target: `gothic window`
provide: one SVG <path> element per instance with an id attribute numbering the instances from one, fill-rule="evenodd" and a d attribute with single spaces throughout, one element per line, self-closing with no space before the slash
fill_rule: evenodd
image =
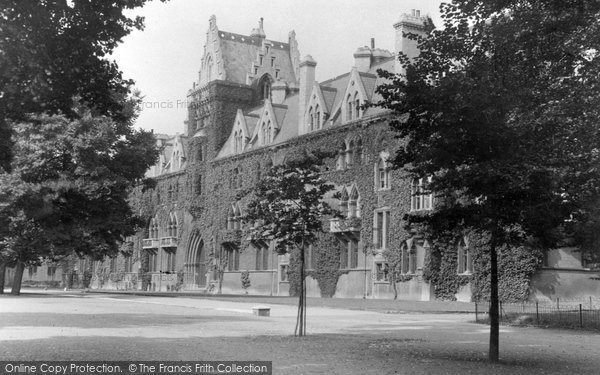
<path id="1" fill-rule="evenodd" d="M 359 137 L 356 142 L 354 156 L 356 160 L 356 164 L 361 165 L 359 164 L 363 164 L 364 160 L 364 156 L 363 153 L 364 151 L 362 145 L 362 141 Z"/>
<path id="2" fill-rule="evenodd" d="M 460 241 L 458 248 L 458 274 L 468 274 L 472 273 L 473 269 L 471 252 L 467 241 L 464 239 Z"/>
<path id="3" fill-rule="evenodd" d="M 374 240 L 374 244 L 376 249 L 387 249 L 389 240 L 390 212 L 386 210 L 384 211 L 376 211 L 374 214 L 374 226 L 373 230 Z"/>
<path id="4" fill-rule="evenodd" d="M 319 105 L 317 103 L 316 107 L 314 117 L 315 115 L 315 119 L 314 121 L 315 125 L 315 129 L 321 129 L 322 125 L 321 124 L 321 114 Z"/>
<path id="5" fill-rule="evenodd" d="M 273 138 L 273 130 L 272 125 L 270 120 L 269 120 L 266 127 L 267 127 L 267 142 L 270 143 L 272 142 Z"/>
<path id="6" fill-rule="evenodd" d="M 409 273 L 411 274 L 415 274 L 417 269 L 417 249 L 413 242 L 413 246 L 411 246 L 408 250 L 409 269 Z"/>
<path id="7" fill-rule="evenodd" d="M 353 117 L 353 100 L 351 95 L 348 95 L 347 100 L 347 121 L 351 121 Z"/>
<path id="8" fill-rule="evenodd" d="M 384 190 L 390 188 L 390 171 L 386 161 L 383 157 L 380 157 L 376 166 L 375 176 L 376 186 L 377 190 Z"/>
<path id="9" fill-rule="evenodd" d="M 237 230 L 241 229 L 241 211 L 238 204 L 236 203 L 231 205 L 228 211 L 226 223 L 226 229 L 231 230 Z"/>
<path id="10" fill-rule="evenodd" d="M 270 76 L 271 75 L 265 74 L 260 80 L 258 86 L 258 91 L 261 99 L 265 100 L 271 98 L 271 88 L 272 80 Z"/>
<path id="11" fill-rule="evenodd" d="M 267 128 L 265 123 L 263 122 L 261 126 L 262 138 L 262 143 L 264 146 L 267 142 Z"/>
<path id="12" fill-rule="evenodd" d="M 178 237 L 178 222 L 176 214 L 172 213 L 173 214 L 170 214 L 167 231 L 169 237 Z"/>
<path id="13" fill-rule="evenodd" d="M 338 157 L 336 165 L 336 170 L 341 170 L 346 169 L 346 143 L 342 142 L 339 149 L 338 153 Z"/>
<path id="14" fill-rule="evenodd" d="M 313 112 L 313 108 L 311 107 L 309 110 L 309 131 L 311 131 L 315 130 L 314 116 Z"/>
<path id="15" fill-rule="evenodd" d="M 346 188 L 343 188 L 340 199 L 340 208 L 341 214 L 345 217 L 349 215 L 349 197 Z"/>
<path id="16" fill-rule="evenodd" d="M 411 186 L 411 211 L 428 210 L 432 210 L 432 193 L 427 191 L 427 184 L 432 181 L 431 177 L 425 179 L 413 179 Z"/>
<path id="17" fill-rule="evenodd" d="M 149 238 L 156 239 L 158 238 L 159 233 L 159 229 L 158 222 L 157 218 L 152 218 L 150 222 L 149 231 Z"/>
<path id="18" fill-rule="evenodd" d="M 348 206 L 348 217 L 360 217 L 360 208 L 359 206 L 360 196 L 357 188 L 356 185 L 353 185 L 350 196 L 349 195 Z"/>
<path id="19" fill-rule="evenodd" d="M 355 110 L 354 117 L 355 119 L 360 118 L 360 98 L 359 100 L 358 92 L 356 92 L 354 96 L 354 112 Z"/>
<path id="20" fill-rule="evenodd" d="M 212 58 L 209 54 L 206 65 L 206 77 L 207 77 L 206 81 L 209 82 L 213 79 L 213 63 Z"/>
<path id="21" fill-rule="evenodd" d="M 354 149 L 355 145 L 353 140 L 351 140 L 348 144 L 348 146 L 346 152 L 346 167 L 349 168 L 352 166 L 354 157 Z"/>

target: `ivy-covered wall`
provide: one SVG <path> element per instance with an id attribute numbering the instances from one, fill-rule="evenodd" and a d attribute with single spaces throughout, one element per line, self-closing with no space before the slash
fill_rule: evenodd
<path id="1" fill-rule="evenodd" d="M 432 246 L 425 267 L 424 276 L 433 286 L 436 299 L 455 300 L 461 286 L 469 284 L 473 301 L 488 301 L 490 292 L 489 257 L 489 237 L 484 233 L 470 232 L 466 234 L 473 263 L 473 272 L 469 274 L 458 274 L 458 251 L 460 238 L 449 235 L 431 242 Z M 504 302 L 514 302 L 527 300 L 529 296 L 530 285 L 532 277 L 539 268 L 542 260 L 542 250 L 529 246 L 515 244 L 498 247 L 499 291 L 500 300 Z"/>

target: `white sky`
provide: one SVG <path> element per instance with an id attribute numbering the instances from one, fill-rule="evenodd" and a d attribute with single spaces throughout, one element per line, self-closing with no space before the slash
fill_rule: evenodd
<path id="1" fill-rule="evenodd" d="M 216 15 L 218 29 L 248 36 L 257 25 L 260 17 L 264 17 L 264 28 L 267 39 L 288 42 L 288 31 L 295 30 L 302 58 L 309 53 L 317 62 L 316 78 L 319 82 L 347 72 L 353 67 L 353 53 L 359 47 L 369 45 L 371 38 L 375 38 L 375 46 L 394 52 L 394 24 L 402 13 L 407 13 L 414 9 L 420 9 L 422 15 L 429 14 L 436 25 L 440 25 L 439 6 L 442 0 L 311 0 L 298 1 L 284 0 L 174 0 L 164 3 L 155 0 L 134 13 L 145 17 L 145 30 L 131 33 L 117 49 L 113 56 L 126 78 L 133 79 L 145 98 L 144 108 L 137 122 L 138 127 L 166 134 L 183 133 L 186 110 L 179 103 L 185 102 L 187 92 L 197 79 L 210 16 Z"/>

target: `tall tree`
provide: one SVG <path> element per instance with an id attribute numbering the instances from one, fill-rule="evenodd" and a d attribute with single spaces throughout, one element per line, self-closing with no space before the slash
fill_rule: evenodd
<path id="1" fill-rule="evenodd" d="M 115 62 L 107 59 L 115 48 L 133 29 L 143 29 L 143 17 L 129 17 L 126 11 L 144 6 L 149 0 L 90 1 L 86 0 L 50 0 L 46 1 L 0 0 L 0 168 L 10 168 L 9 161 L 12 153 L 7 120 L 22 120 L 30 113 L 62 114 L 72 119 L 77 116 L 72 105 L 73 98 L 102 114 L 122 121 L 122 97 L 129 92 L 132 81 L 123 78 Z"/>
<path id="2" fill-rule="evenodd" d="M 499 361 L 497 247 L 515 236 L 536 240 L 543 246 L 554 246 L 566 225 L 592 223 L 590 203 L 597 202 L 600 191 L 600 126 L 600 2 L 588 0 L 551 1 L 523 0 L 456 0 L 440 6 L 444 29 L 434 30 L 431 24 L 427 36 L 405 35 L 418 41 L 420 55 L 412 60 L 404 55 L 399 56 L 405 71 L 402 75 L 380 72 L 390 81 L 377 89 L 383 97 L 379 105 L 398 114 L 391 126 L 406 140 L 395 157 L 395 167 L 406 169 L 413 178 L 434 177 L 428 187 L 436 198 L 435 210 L 429 215 L 409 215 L 410 225 L 424 224 L 432 231 L 476 229 L 489 233 L 491 288 L 489 359 Z"/>
<path id="3" fill-rule="evenodd" d="M 316 234 L 323 231 L 323 220 L 329 215 L 334 215 L 338 213 L 322 200 L 326 194 L 334 189 L 333 185 L 328 183 L 322 178 L 320 169 L 325 155 L 318 155 L 312 154 L 294 158 L 281 165 L 273 166 L 269 171 L 259 182 L 253 191 L 255 195 L 254 199 L 250 201 L 245 219 L 257 224 L 250 228 L 250 237 L 256 239 L 274 241 L 276 250 L 280 254 L 285 254 L 297 249 L 299 253 L 300 288 L 297 320 L 295 334 L 299 336 L 306 336 L 306 295 L 305 272 L 305 250 L 308 245 L 316 241 Z"/>
<path id="4" fill-rule="evenodd" d="M 105 116 L 95 116 L 88 110 L 79 107 L 79 119 L 69 119 L 63 116 L 38 115 L 29 117 L 24 121 L 11 124 L 13 128 L 14 155 L 10 173 L 0 173 L 0 221 L 8 222 L 8 226 L 0 233 L 0 257 L 17 265 L 12 294 L 19 294 L 23 270 L 28 265 L 36 265 L 42 258 L 51 259 L 72 254 L 89 255 L 97 259 L 105 255 L 115 255 L 118 251 L 118 246 L 128 235 L 132 235 L 140 222 L 132 212 L 127 200 L 130 189 L 136 184 L 142 182 L 147 169 L 154 164 L 158 156 L 155 140 L 152 133 L 132 129 L 135 111 L 130 108 L 140 101 L 134 98 L 125 107 L 130 120 L 123 122 L 117 122 Z"/>

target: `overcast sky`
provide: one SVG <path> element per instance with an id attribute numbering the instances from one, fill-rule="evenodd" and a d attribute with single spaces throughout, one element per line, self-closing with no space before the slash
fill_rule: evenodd
<path id="1" fill-rule="evenodd" d="M 186 111 L 179 103 L 185 102 L 187 92 L 197 79 L 210 16 L 215 14 L 219 30 L 248 35 L 257 25 L 260 17 L 264 17 L 264 29 L 268 40 L 287 42 L 288 31 L 295 30 L 302 58 L 309 53 L 317 62 L 316 80 L 322 81 L 349 71 L 353 65 L 353 53 L 358 47 L 370 44 L 370 38 L 375 38 L 376 47 L 394 51 L 394 24 L 402 13 L 417 9 L 433 18 L 435 24 L 439 26 L 439 0 L 308 0 L 300 1 L 278 0 L 172 0 L 164 4 L 156 0 L 134 13 L 146 17 L 144 30 L 134 32 L 125 39 L 113 56 L 126 77 L 134 80 L 145 97 L 144 109 L 136 124 L 140 127 L 167 134 L 183 133 Z"/>

